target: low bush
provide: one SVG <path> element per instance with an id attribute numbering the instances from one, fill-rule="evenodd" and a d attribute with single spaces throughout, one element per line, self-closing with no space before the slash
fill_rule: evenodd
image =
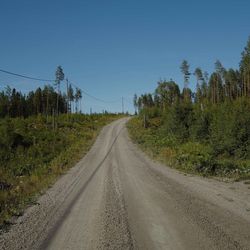
<path id="1" fill-rule="evenodd" d="M 215 163 L 213 155 L 213 151 L 210 146 L 199 144 L 201 143 L 193 142 L 189 142 L 179 146 L 177 151 L 176 154 L 176 159 L 179 165 L 184 169 L 191 171 L 196 171 L 201 172 L 205 174 L 209 173 L 210 174 L 215 172 Z"/>

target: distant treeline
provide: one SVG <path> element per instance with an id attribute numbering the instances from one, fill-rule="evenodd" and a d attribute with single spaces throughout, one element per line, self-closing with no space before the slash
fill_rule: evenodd
<path id="1" fill-rule="evenodd" d="M 39 87 L 35 91 L 31 91 L 27 94 L 23 94 L 15 89 L 8 86 L 4 90 L 0 92 L 0 117 L 7 117 L 5 116 L 14 117 L 27 117 L 33 115 L 42 114 L 47 115 L 51 115 L 55 112 L 57 112 L 57 97 L 58 99 L 58 113 L 76 112 L 80 112 L 79 104 L 82 97 L 80 90 L 77 89 L 75 95 L 71 85 L 69 86 L 68 95 L 61 93 L 58 94 L 51 85 L 46 85 L 43 89 Z M 75 110 L 73 110 L 73 102 L 74 104 Z"/>
<path id="2" fill-rule="evenodd" d="M 48 116 L 74 112 L 76 113 L 81 112 L 81 107 L 82 93 L 81 89 L 76 87 L 75 92 L 71 84 L 68 85 L 68 80 L 67 83 L 67 89 L 65 94 L 60 91 L 60 84 L 64 79 L 64 75 L 62 67 L 58 66 L 55 73 L 55 79 L 54 86 L 49 85 L 45 85 L 43 89 L 39 87 L 35 91 L 31 91 L 27 94 L 24 94 L 14 88 L 8 86 L 0 92 L 0 118 L 7 117 L 15 118 L 16 117 L 27 117 L 33 115 L 43 114 Z"/>

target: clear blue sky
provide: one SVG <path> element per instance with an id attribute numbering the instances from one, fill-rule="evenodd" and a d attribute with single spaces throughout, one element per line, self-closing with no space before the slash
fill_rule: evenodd
<path id="1" fill-rule="evenodd" d="M 213 69 L 215 60 L 219 58 L 225 67 L 238 67 L 242 51 L 250 34 L 250 0 L 222 0 L 198 1 L 137 0 L 115 1 L 91 0 L 87 1 L 81 0 L 45 0 L 41 1 L 29 0 L 1 0 L 0 11 L 0 68 L 19 73 L 44 78 L 54 78 L 54 73 L 57 65 L 61 65 L 69 79 L 94 96 L 107 100 L 118 100 L 123 96 L 129 101 L 125 101 L 125 110 L 133 111 L 132 105 L 128 103 L 134 93 L 140 94 L 146 92 L 151 92 L 155 89 L 157 81 L 161 78 L 174 78 L 182 88 L 182 77 L 179 67 L 182 60 L 187 59 L 193 69 L 198 66 L 210 73 Z M 15 87 L 20 90 L 25 91 L 35 88 L 43 83 L 20 79 L 0 73 L 0 88 L 7 84 Z M 121 111 L 121 102 L 109 104 L 98 102 L 84 96 L 83 107 L 84 111 L 88 112 L 91 106 L 95 112 L 105 109 L 111 111 Z"/>

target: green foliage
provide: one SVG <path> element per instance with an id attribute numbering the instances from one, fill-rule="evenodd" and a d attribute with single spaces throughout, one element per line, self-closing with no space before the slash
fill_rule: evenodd
<path id="1" fill-rule="evenodd" d="M 206 109 L 202 109 L 202 106 L 199 104 L 193 106 L 193 110 L 192 119 L 193 117 L 189 131 L 190 129 L 190 135 L 191 139 L 195 141 L 199 141 L 205 143 L 209 140 L 210 134 L 210 126 L 213 112 L 212 110 L 208 108 Z"/>
<path id="2" fill-rule="evenodd" d="M 192 103 L 181 102 L 183 103 L 177 103 L 173 106 L 169 108 L 163 116 L 164 122 L 164 128 L 167 134 L 170 134 L 174 136 L 179 140 L 181 141 L 185 141 L 189 138 L 190 134 L 190 128 L 192 124 L 193 118 L 193 108 L 191 104 Z"/>
<path id="3" fill-rule="evenodd" d="M 12 215 L 17 213 L 40 191 L 45 188 L 57 178 L 57 176 L 63 173 L 87 152 L 101 127 L 115 119 L 119 118 L 119 115 L 105 114 L 96 114 L 90 115 L 72 114 L 68 116 L 67 114 L 58 116 L 58 129 L 53 131 L 53 117 L 46 117 L 41 115 L 27 118 L 8 118 L 0 120 L 0 182 L 5 188 L 0 190 L 0 225 Z"/>
<path id="4" fill-rule="evenodd" d="M 217 147 L 214 147 L 214 143 L 208 140 L 198 139 L 194 140 L 190 138 L 185 142 L 178 139 L 174 133 L 169 133 L 165 128 L 165 123 L 162 123 L 162 118 L 161 117 L 150 119 L 148 128 L 143 128 L 142 125 L 141 119 L 138 117 L 130 120 L 128 124 L 129 133 L 134 141 L 139 144 L 141 148 L 152 156 L 172 167 L 180 169 L 186 172 L 197 173 L 204 175 L 215 175 L 239 178 L 250 176 L 250 157 L 241 158 L 237 155 L 233 156 L 229 156 L 227 153 L 228 141 L 222 141 L 221 143 L 225 144 L 226 148 L 224 148 L 223 154 L 218 155 L 217 151 Z M 246 137 L 246 131 L 243 127 L 243 133 Z M 236 152 L 241 151 L 239 146 Z M 220 130 L 222 136 L 224 130 Z M 243 103 L 243 107 L 247 108 Z M 246 152 L 245 148 L 242 152 Z M 213 121 L 211 117 L 211 122 Z"/>
<path id="5" fill-rule="evenodd" d="M 250 101 L 244 98 L 240 99 L 233 103 L 225 103 L 219 106 L 214 109 L 213 118 L 211 124 L 211 144 L 214 145 L 214 150 L 216 155 L 223 155 L 228 157 L 232 157 L 244 159 L 250 159 L 249 144 L 250 146 Z"/>
<path id="6" fill-rule="evenodd" d="M 38 87 L 35 91 L 31 91 L 25 95 L 17 91 L 14 87 L 12 90 L 8 85 L 5 90 L 0 92 L 0 118 L 9 117 L 13 118 L 18 117 L 26 117 L 39 114 L 48 115 L 52 115 L 56 108 L 61 113 L 67 113 L 67 100 L 66 96 L 61 93 L 57 94 L 52 86 L 47 85 L 42 89 Z"/>
<path id="7" fill-rule="evenodd" d="M 239 70 L 230 69 L 226 70 L 218 59 L 215 63 L 215 72 L 212 72 L 210 77 L 198 67 L 194 71 L 197 86 L 195 94 L 188 87 L 191 74 L 189 70 L 190 66 L 186 60 L 183 61 L 180 68 L 184 78 L 184 87 L 181 93 L 177 84 L 173 81 L 160 81 L 155 91 L 153 100 L 148 94 L 141 95 L 136 102 L 139 112 L 139 118 L 133 119 L 137 122 L 130 121 L 129 129 L 133 139 L 141 144 L 142 148 L 156 156 L 161 158 L 164 162 L 188 171 L 206 174 L 227 176 L 250 177 L 250 67 L 250 37 L 242 54 Z"/>
<path id="8" fill-rule="evenodd" d="M 177 150 L 176 159 L 181 168 L 182 168 L 189 171 L 196 171 L 201 172 L 204 174 L 213 174 L 215 170 L 215 165 L 212 148 L 210 146 L 202 144 L 195 142 L 188 142 L 179 146 Z"/>

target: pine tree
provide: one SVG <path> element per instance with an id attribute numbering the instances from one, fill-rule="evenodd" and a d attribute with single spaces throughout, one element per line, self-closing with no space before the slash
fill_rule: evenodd
<path id="1" fill-rule="evenodd" d="M 59 102 L 60 86 L 60 82 L 64 80 L 64 75 L 63 70 L 61 66 L 58 66 L 56 70 L 56 74 L 55 72 L 56 78 L 55 82 L 57 89 L 57 108 L 56 106 L 57 112 L 57 116 L 59 113 Z"/>
<path id="2" fill-rule="evenodd" d="M 188 98 L 188 90 L 187 92 L 189 82 L 190 74 L 189 69 L 190 67 L 187 61 L 188 60 L 183 60 L 183 61 L 180 67 L 182 74 L 183 72 L 184 80 L 184 87 L 183 91 L 184 99 L 187 100 Z"/>
<path id="3" fill-rule="evenodd" d="M 250 94 L 250 36 L 249 38 L 246 47 L 245 46 L 243 53 L 242 51 L 242 56 L 240 64 L 240 71 L 242 79 L 243 87 L 242 85 L 243 89 L 242 92 L 244 96 L 249 96 Z"/>

